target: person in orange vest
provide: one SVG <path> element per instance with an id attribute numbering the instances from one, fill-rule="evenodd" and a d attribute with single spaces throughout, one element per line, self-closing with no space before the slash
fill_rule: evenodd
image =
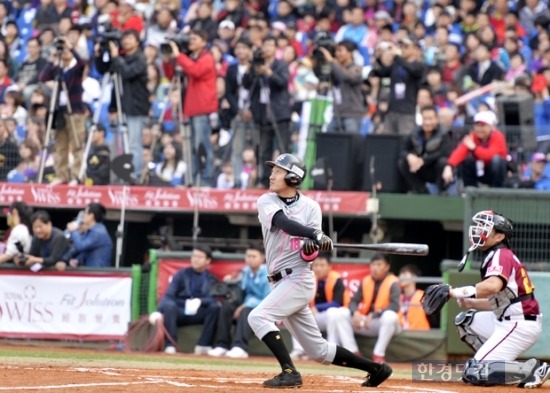
<path id="1" fill-rule="evenodd" d="M 401 289 L 400 308 L 402 317 L 401 320 L 401 325 L 404 330 L 430 330 L 430 325 L 428 319 L 422 307 L 421 301 L 424 291 L 416 288 L 416 278 L 422 274 L 416 265 L 409 264 L 402 267 L 399 272 L 399 277 Z"/>
<path id="2" fill-rule="evenodd" d="M 363 279 L 349 304 L 349 312 L 343 313 L 336 319 L 334 328 L 338 332 L 338 339 L 348 341 L 348 348 L 352 352 L 359 352 L 356 340 L 353 334 L 349 335 L 340 333 L 351 330 L 356 334 L 372 337 L 378 337 L 373 350 L 372 360 L 376 362 L 385 362 L 385 355 L 386 349 L 393 336 L 401 331 L 400 318 L 400 308 L 399 303 L 401 292 L 398 278 L 390 272 L 391 262 L 387 254 L 377 253 L 372 256 L 370 263 L 370 274 Z"/>
<path id="3" fill-rule="evenodd" d="M 312 264 L 312 269 L 315 275 L 316 281 L 316 289 L 315 296 L 309 305 L 311 309 L 318 326 L 321 331 L 327 331 L 327 342 L 341 343 L 336 340 L 333 332 L 327 330 L 327 325 L 333 325 L 334 320 L 340 314 L 336 311 L 341 307 L 345 307 L 349 302 L 350 298 L 347 290 L 339 273 L 332 269 L 331 253 L 324 252 L 319 254 L 314 260 Z M 293 351 L 289 354 L 293 360 L 309 360 L 304 350 L 298 341 L 292 336 Z M 349 332 L 353 335 L 351 328 Z"/>

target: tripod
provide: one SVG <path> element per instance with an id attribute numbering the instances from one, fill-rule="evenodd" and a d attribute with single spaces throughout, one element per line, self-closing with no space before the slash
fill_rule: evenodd
<path id="1" fill-rule="evenodd" d="M 99 102 L 94 111 L 92 119 L 92 125 L 89 130 L 86 144 L 84 152 L 84 157 L 79 171 L 78 180 L 80 184 L 84 183 L 87 168 L 88 158 L 91 148 L 93 138 L 93 134 L 97 127 L 102 108 L 105 101 L 105 96 L 109 91 L 107 88 L 107 86 L 112 77 L 114 82 L 119 77 L 115 74 L 111 75 L 107 72 L 103 77 L 100 88 L 101 94 Z M 120 112 L 121 110 L 118 102 L 121 102 L 119 97 L 117 101 L 117 105 L 118 116 L 119 120 L 123 116 Z M 127 132 L 126 134 L 126 141 L 127 139 Z M 128 146 L 127 142 L 125 145 Z M 117 93 L 115 90 L 115 94 Z"/>
<path id="2" fill-rule="evenodd" d="M 71 131 L 73 135 L 75 150 L 80 150 L 81 146 L 72 115 L 72 109 L 66 83 L 63 77 L 63 72 L 61 55 L 64 48 L 61 48 L 57 50 L 56 76 L 54 80 L 54 84 L 50 101 L 50 105 L 48 115 L 46 132 L 44 138 L 43 149 L 42 154 L 40 159 L 38 179 L 38 183 L 41 184 L 43 180 L 45 163 L 51 136 L 52 126 L 53 128 L 54 113 L 59 103 L 61 88 L 67 100 L 67 112 L 70 124 Z M 63 116 L 63 113 L 58 112 L 58 116 Z M 57 130 L 58 133 L 61 130 Z"/>
<path id="3" fill-rule="evenodd" d="M 191 142 L 191 135 L 189 122 L 184 118 L 183 111 L 182 91 L 184 90 L 184 76 L 183 70 L 180 65 L 175 65 L 175 73 L 170 82 L 169 92 L 167 96 L 162 110 L 159 116 L 159 123 L 162 123 L 168 107 L 168 102 L 170 94 L 174 90 L 178 92 L 178 99 L 176 105 L 176 114 L 177 122 L 182 140 L 182 151 L 183 159 L 186 164 L 185 186 L 192 186 L 193 182 L 193 160 Z M 153 150 L 157 142 L 154 140 L 151 150 Z M 142 175 L 142 182 L 144 179 L 144 175 Z"/>

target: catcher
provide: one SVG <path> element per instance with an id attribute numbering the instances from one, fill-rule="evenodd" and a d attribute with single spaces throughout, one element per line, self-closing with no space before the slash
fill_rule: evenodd
<path id="1" fill-rule="evenodd" d="M 533 346 L 542 331 L 542 316 L 539 309 L 539 305 L 534 295 L 534 287 L 524 266 L 510 248 L 509 242 L 514 232 L 512 223 L 505 217 L 492 211 L 481 211 L 473 216 L 473 223 L 469 228 L 470 252 L 476 249 L 483 251 L 483 261 L 481 267 L 481 281 L 474 286 L 452 288 L 447 285 L 435 285 L 428 288 L 423 299 L 423 305 L 426 312 L 430 314 L 439 311 L 450 297 L 456 298 L 459 306 L 469 310 L 458 313 L 454 321 L 461 339 L 476 351 L 473 357 L 467 361 L 464 367 L 462 378 L 464 382 L 482 386 L 499 385 L 516 385 L 523 388 L 538 388 L 550 378 L 550 365 L 533 358 L 523 362 L 515 361 L 519 356 Z"/>

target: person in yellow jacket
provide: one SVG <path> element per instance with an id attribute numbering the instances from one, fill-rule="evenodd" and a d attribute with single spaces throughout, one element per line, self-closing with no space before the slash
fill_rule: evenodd
<path id="1" fill-rule="evenodd" d="M 327 331 L 327 341 L 338 345 L 342 344 L 338 341 L 333 332 L 327 330 L 328 325 L 333 325 L 334 318 L 338 318 L 339 313 L 337 311 L 340 307 L 344 307 L 348 305 L 350 298 L 349 294 L 339 273 L 332 269 L 331 253 L 319 253 L 319 255 L 313 260 L 312 267 L 316 280 L 316 289 L 315 296 L 309 304 L 320 331 Z M 293 336 L 292 341 L 293 349 L 290 355 L 293 360 L 307 360 L 308 358 L 299 342 Z M 351 329 L 349 333 L 353 334 Z"/>
<path id="2" fill-rule="evenodd" d="M 404 330 L 430 330 L 430 325 L 428 319 L 422 307 L 421 300 L 424 291 L 416 288 L 416 283 L 415 279 L 421 275 L 420 271 L 416 265 L 409 264 L 402 267 L 399 272 L 399 277 L 401 289 L 400 308 L 402 317 L 401 320 L 401 325 Z"/>
<path id="3" fill-rule="evenodd" d="M 359 352 L 354 334 L 346 334 L 351 330 L 356 334 L 377 338 L 373 351 L 372 360 L 378 362 L 385 362 L 385 355 L 386 349 L 393 336 L 401 331 L 400 318 L 400 307 L 399 303 L 401 292 L 398 278 L 390 272 L 391 263 L 388 255 L 378 253 L 372 256 L 370 263 L 370 274 L 364 278 L 350 301 L 349 310 L 343 311 L 335 321 L 335 329 L 338 333 L 338 338 L 346 348 L 353 352 Z"/>

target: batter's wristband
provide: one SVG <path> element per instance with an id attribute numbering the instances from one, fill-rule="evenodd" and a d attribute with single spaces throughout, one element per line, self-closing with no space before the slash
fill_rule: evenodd
<path id="1" fill-rule="evenodd" d="M 313 254 L 307 255 L 302 249 L 300 253 L 301 255 L 301 257 L 304 261 L 309 262 L 313 261 L 318 255 L 319 254 L 319 250 L 316 250 Z"/>

